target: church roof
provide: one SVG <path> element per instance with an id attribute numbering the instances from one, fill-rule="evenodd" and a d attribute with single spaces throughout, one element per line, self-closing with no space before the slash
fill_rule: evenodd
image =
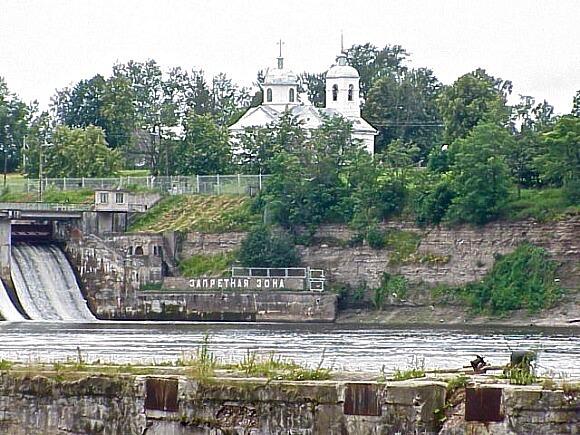
<path id="1" fill-rule="evenodd" d="M 279 111 L 270 106 L 262 105 L 248 110 L 236 123 L 228 128 L 232 131 L 242 131 L 246 128 L 251 127 L 262 127 L 277 120 L 283 112 L 283 110 Z M 305 129 L 314 129 L 319 127 L 324 122 L 324 116 L 343 116 L 339 111 L 329 108 L 317 108 L 310 104 L 293 106 L 288 108 L 293 116 L 295 116 L 302 124 Z M 354 132 L 376 134 L 376 130 L 367 122 L 362 117 L 347 117 L 346 119 L 352 123 Z"/>
<path id="2" fill-rule="evenodd" d="M 298 85 L 298 78 L 296 74 L 289 69 L 283 68 L 277 67 L 279 68 L 268 68 L 264 81 L 264 85 Z M 279 63 L 279 66 L 283 65 Z"/>

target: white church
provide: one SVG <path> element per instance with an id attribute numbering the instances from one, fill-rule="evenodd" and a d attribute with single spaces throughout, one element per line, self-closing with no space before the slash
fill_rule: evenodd
<path id="1" fill-rule="evenodd" d="M 360 76 L 356 69 L 348 65 L 346 55 L 342 53 L 337 57 L 336 62 L 326 73 L 326 99 L 324 108 L 317 108 L 309 101 L 307 93 L 298 94 L 299 88 L 298 76 L 291 71 L 284 68 L 284 60 L 280 52 L 276 68 L 268 69 L 262 86 L 263 100 L 261 105 L 250 109 L 234 124 L 229 129 L 230 134 L 233 138 L 247 128 L 256 127 L 263 127 L 278 120 L 284 111 L 289 110 L 303 125 L 307 129 L 315 129 L 322 124 L 325 116 L 331 116 L 339 115 L 351 122 L 353 130 L 352 137 L 361 140 L 366 150 L 372 155 L 374 151 L 374 139 L 378 132 L 366 121 L 361 117 L 360 100 Z"/>

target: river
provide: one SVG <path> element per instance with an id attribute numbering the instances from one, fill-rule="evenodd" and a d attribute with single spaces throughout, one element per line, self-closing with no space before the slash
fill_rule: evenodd
<path id="1" fill-rule="evenodd" d="M 312 324 L 187 323 L 113 322 L 80 323 L 26 321 L 28 322 L 0 322 L 0 358 L 25 362 L 49 362 L 76 358 L 79 347 L 85 360 L 124 363 L 161 363 L 193 355 L 207 333 L 209 337 L 210 350 L 225 363 L 240 360 L 248 351 L 266 355 L 272 353 L 313 367 L 322 360 L 323 365 L 339 370 L 379 372 L 383 366 L 387 373 L 399 368 L 404 369 L 423 361 L 425 368 L 458 368 L 467 364 L 477 354 L 483 355 L 490 364 L 506 364 L 509 359 L 510 349 L 532 349 L 539 352 L 538 371 L 556 376 L 580 377 L 580 339 L 577 335 L 578 329 L 522 328 L 497 328 L 475 327 L 471 329 L 399 327 L 374 327 L 354 325 Z"/>

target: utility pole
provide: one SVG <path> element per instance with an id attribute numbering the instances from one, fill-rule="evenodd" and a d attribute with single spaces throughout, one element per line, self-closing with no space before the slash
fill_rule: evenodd
<path id="1" fill-rule="evenodd" d="M 43 198 L 43 189 L 42 185 L 43 169 L 43 151 L 42 151 L 44 146 L 48 146 L 45 139 L 44 144 L 39 144 L 39 202 L 42 202 Z"/>

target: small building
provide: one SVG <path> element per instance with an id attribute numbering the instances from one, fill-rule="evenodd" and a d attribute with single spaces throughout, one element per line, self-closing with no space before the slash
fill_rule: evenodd
<path id="1" fill-rule="evenodd" d="M 155 193 L 138 193 L 126 190 L 106 189 L 95 190 L 94 210 L 98 212 L 145 212 L 160 199 L 160 195 Z"/>
<path id="2" fill-rule="evenodd" d="M 128 214 L 133 213 L 141 213 L 145 212 L 161 198 L 161 194 L 146 192 L 146 193 L 112 189 L 101 189 L 95 191 L 94 204 L 93 211 L 97 214 L 96 230 L 97 234 L 121 232 L 125 231 L 128 223 Z"/>
<path id="3" fill-rule="evenodd" d="M 246 128 L 263 127 L 276 121 L 287 110 L 301 122 L 305 129 L 314 129 L 322 125 L 325 116 L 341 116 L 352 123 L 353 130 L 352 138 L 361 140 L 365 148 L 370 154 L 374 154 L 374 139 L 379 132 L 361 117 L 360 82 L 360 75 L 356 69 L 348 65 L 346 56 L 343 52 L 337 56 L 336 63 L 326 72 L 326 100 L 324 108 L 317 108 L 310 102 L 306 93 L 298 94 L 299 90 L 298 76 L 288 69 L 284 68 L 284 60 L 281 54 L 278 58 L 277 68 L 268 70 L 262 87 L 263 95 L 263 101 L 261 105 L 250 109 L 234 124 L 228 129 L 232 138 L 244 132 Z"/>

